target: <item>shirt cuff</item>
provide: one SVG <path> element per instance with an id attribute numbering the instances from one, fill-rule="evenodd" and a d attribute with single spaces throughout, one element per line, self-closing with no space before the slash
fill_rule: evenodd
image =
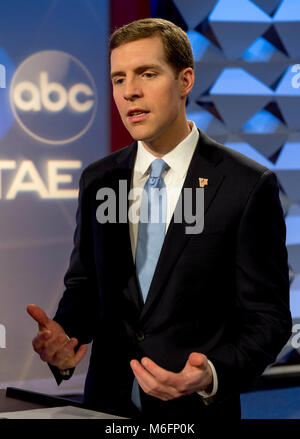
<path id="1" fill-rule="evenodd" d="M 212 371 L 213 379 L 213 387 L 211 392 L 202 391 L 198 391 L 197 393 L 204 398 L 210 398 L 214 396 L 217 392 L 218 388 L 218 379 L 216 371 L 214 365 L 210 362 L 212 361 L 208 360 L 208 363 Z"/>

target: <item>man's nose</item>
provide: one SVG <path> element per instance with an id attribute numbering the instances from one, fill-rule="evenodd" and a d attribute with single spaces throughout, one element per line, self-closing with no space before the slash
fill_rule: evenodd
<path id="1" fill-rule="evenodd" d="M 142 92 L 139 86 L 138 85 L 137 81 L 133 80 L 128 80 L 127 79 L 126 84 L 124 91 L 124 99 L 126 100 L 130 100 L 135 99 L 142 96 Z"/>

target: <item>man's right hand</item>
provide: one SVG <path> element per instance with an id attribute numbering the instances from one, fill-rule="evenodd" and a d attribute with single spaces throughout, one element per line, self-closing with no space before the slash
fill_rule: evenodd
<path id="1" fill-rule="evenodd" d="M 34 350 L 37 352 L 42 360 L 52 365 L 57 367 L 61 370 L 64 370 L 76 367 L 78 363 L 82 360 L 87 351 L 87 345 L 81 345 L 75 354 L 74 348 L 78 345 L 78 340 L 74 338 L 69 339 L 64 330 L 58 323 L 50 319 L 44 311 L 39 307 L 33 304 L 27 305 L 27 311 L 32 318 L 38 323 L 39 330 L 37 335 L 32 342 Z"/>

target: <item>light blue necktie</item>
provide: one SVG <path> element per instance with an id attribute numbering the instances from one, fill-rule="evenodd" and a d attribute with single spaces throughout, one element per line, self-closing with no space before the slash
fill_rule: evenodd
<path id="1" fill-rule="evenodd" d="M 165 184 L 162 175 L 168 165 L 161 159 L 156 159 L 151 163 L 150 175 L 145 185 L 142 197 L 140 211 L 140 219 L 138 231 L 138 236 L 136 254 L 136 271 L 140 288 L 144 302 L 146 301 L 147 296 L 164 240 L 166 228 L 167 197 Z M 138 383 L 135 377 L 133 382 L 132 393 L 131 397 L 134 404 L 141 410 L 141 403 Z"/>
<path id="2" fill-rule="evenodd" d="M 142 197 L 140 211 L 140 219 L 138 231 L 138 236 L 136 254 L 136 271 L 142 295 L 145 303 L 150 286 L 165 236 L 166 226 L 167 197 L 165 184 L 162 175 L 168 165 L 161 159 L 156 159 L 151 163 L 150 175 L 145 185 Z"/>

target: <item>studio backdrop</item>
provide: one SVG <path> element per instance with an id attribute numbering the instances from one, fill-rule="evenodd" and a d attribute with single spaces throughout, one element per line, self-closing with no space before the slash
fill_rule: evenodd
<path id="1" fill-rule="evenodd" d="M 107 47 L 109 19 L 109 2 L 105 0 L 68 0 L 64 1 L 42 0 L 5 0 L 0 3 L 0 121 L 0 332 L 0 387 L 11 385 L 33 390 L 52 392 L 72 392 L 82 388 L 88 357 L 77 368 L 75 377 L 58 388 L 48 368 L 33 351 L 31 341 L 37 330 L 37 325 L 26 312 L 26 305 L 33 302 L 43 308 L 52 317 L 63 291 L 63 277 L 67 268 L 72 245 L 80 173 L 87 164 L 106 155 L 110 148 L 109 135 L 110 131 Z"/>

